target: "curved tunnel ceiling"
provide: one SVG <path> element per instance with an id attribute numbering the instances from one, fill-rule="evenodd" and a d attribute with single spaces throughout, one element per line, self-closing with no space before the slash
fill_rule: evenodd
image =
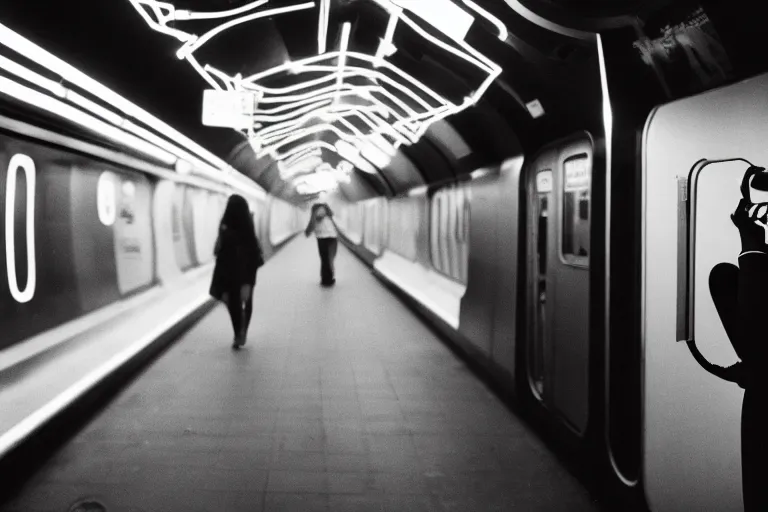
<path id="1" fill-rule="evenodd" d="M 600 87 L 582 86 L 596 64 L 594 36 L 582 30 L 596 29 L 595 19 L 608 23 L 663 0 L 587 1 L 581 0 L 236 0 L 111 0 L 81 0 L 78 11 L 54 0 L 47 4 L 4 1 L 0 13 L 3 22 L 162 118 L 213 151 L 275 195 L 297 203 L 312 199 L 325 180 L 336 181 L 347 200 L 403 194 L 411 188 L 454 178 L 517 153 L 531 140 L 594 106 Z M 203 91 L 207 89 L 242 91 L 256 108 L 238 129 L 205 127 L 201 122 Z M 563 91 L 551 85 L 573 82 L 573 94 L 587 99 L 581 105 L 562 100 Z M 535 100 L 543 105 L 547 115 L 533 119 L 526 105 Z"/>

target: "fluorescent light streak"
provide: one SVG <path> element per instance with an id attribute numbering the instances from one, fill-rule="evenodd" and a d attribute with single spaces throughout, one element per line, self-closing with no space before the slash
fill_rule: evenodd
<path id="1" fill-rule="evenodd" d="M 0 91 L 21 101 L 52 113 L 111 139 L 128 147 L 132 148 L 166 164 L 171 165 L 175 163 L 176 157 L 164 150 L 134 136 L 126 133 L 117 128 L 80 111 L 60 101 L 39 92 L 0 76 Z"/>
<path id="2" fill-rule="evenodd" d="M 280 107 L 276 107 L 272 109 L 261 109 L 262 114 L 257 115 L 258 119 L 271 120 L 270 115 L 278 112 L 282 112 L 317 101 L 334 98 L 335 86 L 331 85 L 321 89 L 298 95 L 294 95 L 270 98 L 269 96 L 261 99 L 260 104 L 272 104 L 285 103 Z M 356 96 L 369 101 L 377 105 L 379 109 L 385 111 L 387 117 L 395 117 L 398 119 L 404 119 L 401 115 L 370 93 L 379 90 L 380 86 L 369 86 L 353 85 L 344 83 L 342 96 Z M 404 108 L 409 108 L 404 103 Z"/>
<path id="3" fill-rule="evenodd" d="M 138 120 L 195 155 L 187 157 L 196 164 L 196 171 L 211 166 L 207 171 L 228 169 L 230 166 L 201 146 L 168 125 L 100 83 L 0 23 L 0 43 L 57 74 L 67 81 L 97 97 L 125 114 Z M 248 185 L 234 183 L 235 188 L 252 191 L 252 193 L 263 194 L 263 190 L 246 178 Z M 137 0 L 130 0 L 150 25 L 156 28 L 160 27 L 151 20 Z M 176 37 L 176 30 L 164 31 Z M 154 9 L 161 16 L 162 10 L 158 7 Z M 217 173 L 207 172 L 212 178 Z M 213 178 L 221 182 L 221 176 Z"/>
<path id="4" fill-rule="evenodd" d="M 386 154 L 390 156 L 395 156 L 397 150 L 382 136 L 378 133 L 373 133 L 367 138 L 382 151 Z"/>
<path id="5" fill-rule="evenodd" d="M 357 168 L 370 174 L 378 174 L 378 170 L 362 157 L 357 149 L 357 148 L 343 140 L 338 140 L 336 144 L 337 151 L 340 156 L 353 164 Z"/>
<path id="6" fill-rule="evenodd" d="M 331 72 L 328 76 L 279 88 L 272 88 L 254 84 L 255 81 L 285 71 L 284 66 L 279 66 L 245 79 L 244 82 L 251 82 L 255 88 L 266 93 L 280 94 L 286 92 L 292 92 L 335 79 L 333 72 L 337 72 L 337 67 L 331 66 L 310 65 L 318 61 L 317 57 L 311 57 L 295 63 L 303 65 L 297 73 L 325 71 Z M 345 70 L 346 76 L 361 76 L 385 82 L 397 88 L 420 104 L 425 109 L 431 108 L 427 102 L 403 85 L 381 72 L 353 66 L 349 66 Z M 382 66 L 392 71 L 408 82 L 420 89 L 437 103 L 442 104 L 449 102 L 424 84 L 398 68 L 385 61 Z M 346 52 L 346 57 L 361 60 L 368 63 L 373 63 L 375 57 L 356 52 Z M 329 52 L 320 57 L 330 59 L 338 56 L 340 52 Z"/>
<path id="7" fill-rule="evenodd" d="M 263 148 L 259 153 L 259 157 L 272 152 L 273 150 L 311 135 L 320 133 L 326 131 L 330 131 L 337 135 L 339 139 L 351 141 L 353 138 L 342 131 L 337 127 L 331 124 L 326 123 L 322 123 L 295 132 L 267 148 Z"/>
<path id="8" fill-rule="evenodd" d="M 498 32 L 498 38 L 503 41 L 507 40 L 508 34 L 506 26 L 497 18 L 471 0 L 462 0 L 465 5 L 466 5 L 479 14 L 491 23 L 497 28 Z"/>
<path id="9" fill-rule="evenodd" d="M 324 54 L 326 51 L 328 27 L 330 12 L 330 0 L 320 0 L 318 36 L 318 54 Z"/>
<path id="10" fill-rule="evenodd" d="M 335 147 L 329 143 L 319 140 L 315 140 L 309 142 L 300 144 L 281 154 L 274 152 L 270 155 L 277 160 L 283 160 L 304 150 L 309 148 L 316 149 L 325 149 L 334 153 L 337 152 Z"/>
<path id="11" fill-rule="evenodd" d="M 67 91 L 65 87 L 59 83 L 44 77 L 15 62 L 0 55 L 0 68 L 4 69 L 27 81 L 28 82 L 47 90 L 59 97 L 64 98 Z"/>
<path id="12" fill-rule="evenodd" d="M 207 72 L 204 67 L 202 67 L 193 55 L 189 55 L 186 59 L 195 70 L 215 89 L 221 90 L 222 88 L 213 78 L 210 73 Z M 227 86 L 227 90 L 231 87 Z"/>
<path id="13" fill-rule="evenodd" d="M 152 133 L 140 128 L 126 120 L 122 117 L 58 83 L 44 77 L 0 55 L 0 67 L 8 70 L 30 82 L 52 92 L 58 96 L 64 98 L 81 107 L 93 113 L 115 125 L 133 132 L 143 138 L 166 150 L 180 158 L 184 158 L 188 155 L 172 144 Z"/>
<path id="14" fill-rule="evenodd" d="M 375 56 L 349 50 L 351 24 L 342 24 L 339 51 L 327 52 L 328 25 L 330 17 L 330 0 L 318 0 L 318 55 L 282 64 L 247 77 L 231 77 L 208 65 L 194 68 L 210 83 L 214 77 L 228 88 L 260 92 L 262 96 L 253 118 L 254 127 L 245 131 L 258 155 L 270 154 L 276 158 L 285 158 L 309 149 L 338 150 L 331 143 L 301 142 L 304 138 L 324 132 L 339 141 L 365 149 L 364 154 L 356 153 L 353 157 L 367 173 L 373 168 L 364 157 L 383 163 L 392 157 L 400 145 L 414 143 L 422 137 L 430 125 L 476 103 L 502 71 L 500 67 L 463 40 L 475 20 L 471 13 L 475 13 L 496 27 L 499 39 L 506 39 L 507 31 L 503 23 L 471 0 L 461 0 L 472 11 L 466 11 L 448 0 L 373 0 L 390 14 L 387 27 Z M 485 76 L 480 85 L 457 104 L 448 100 L 419 80 L 386 60 L 396 49 L 392 42 L 401 21 L 428 43 L 467 62 Z M 207 40 L 234 26 L 266 16 L 281 14 L 315 5 L 308 3 L 243 15 L 259 2 L 255 2 L 235 14 L 233 10 L 206 14 L 184 13 L 180 17 L 225 17 L 226 13 L 242 15 L 221 25 L 199 38 L 191 34 L 178 38 L 184 43 L 178 54 L 195 66 L 192 52 Z M 146 12 L 142 14 L 153 29 L 179 19 L 172 5 L 150 0 L 130 0 L 150 7 L 157 21 Z M 268 87 L 263 83 L 268 79 L 284 74 L 297 75 L 292 84 L 281 87 Z M 404 8 L 414 13 L 448 38 L 435 37 L 404 13 Z M 340 105 L 341 97 L 357 96 L 369 104 Z M 348 83 L 351 78 L 364 78 L 372 81 L 375 85 L 357 85 Z M 313 118 L 323 120 L 319 125 L 303 126 Z M 300 79 L 305 74 L 320 75 L 307 80 Z M 362 125 L 350 122 L 353 117 L 361 121 Z"/>
<path id="15" fill-rule="evenodd" d="M 367 134 L 363 134 L 355 128 L 355 132 L 360 134 L 361 137 L 365 137 L 378 136 L 388 144 L 385 139 L 381 136 L 380 132 L 384 131 L 399 143 L 409 144 L 410 142 L 402 135 L 398 132 L 392 129 L 389 124 L 381 122 L 381 119 L 376 115 L 377 111 L 375 108 L 355 105 L 349 105 L 350 108 L 355 116 L 360 119 L 371 128 L 371 132 Z M 338 120 L 344 124 L 349 124 L 343 117 Z"/>
<path id="16" fill-rule="evenodd" d="M 482 62 L 454 48 L 428 33 L 408 17 L 403 15 L 401 18 L 403 22 L 410 26 L 413 30 L 423 37 L 437 46 L 454 55 L 482 69 L 486 69 L 487 71 L 491 71 L 488 67 L 489 60 L 481 55 L 481 60 L 485 60 L 487 62 Z M 466 50 L 474 50 L 462 40 L 456 42 Z M 375 0 L 381 2 L 382 0 Z"/>
<path id="17" fill-rule="evenodd" d="M 387 167 L 391 162 L 391 157 L 379 149 L 371 143 L 360 139 L 356 144 L 362 156 L 371 162 L 380 169 Z"/>
<path id="18" fill-rule="evenodd" d="M 267 154 L 274 153 L 276 149 L 281 147 L 287 144 L 309 136 L 327 131 L 334 133 L 338 139 L 353 143 L 364 135 L 342 118 L 336 119 L 348 127 L 354 128 L 355 133 L 351 135 L 344 132 L 336 126 L 327 122 L 296 130 L 291 131 L 289 136 L 278 140 L 266 147 L 263 146 L 255 148 L 258 158 Z"/>
<path id="19" fill-rule="evenodd" d="M 225 23 L 209 31 L 201 37 L 192 39 L 177 51 L 177 58 L 183 59 L 194 52 L 211 39 L 222 32 L 240 24 L 262 18 L 310 8 L 314 7 L 314 2 L 306 2 L 306 3 L 287 6 L 259 12 L 238 18 Z"/>
<path id="20" fill-rule="evenodd" d="M 344 87 L 353 91 L 355 95 L 364 98 L 369 89 L 378 89 L 376 92 L 380 94 L 390 101 L 404 112 L 412 117 L 419 115 L 401 100 L 385 89 L 378 86 L 355 86 L 345 83 Z M 280 98 L 263 97 L 260 104 L 271 104 L 288 102 L 298 98 L 305 99 L 310 98 L 321 91 L 315 91 L 305 94 L 289 96 L 284 96 Z M 371 96 L 373 103 L 386 110 L 393 116 L 404 122 L 406 118 L 374 96 Z M 335 86 L 332 85 L 321 90 L 334 90 Z"/>
<path id="21" fill-rule="evenodd" d="M 358 158 L 359 154 L 358 150 L 352 145 L 342 140 L 336 142 L 335 146 L 339 155 L 353 163 L 353 159 Z"/>
<path id="22" fill-rule="evenodd" d="M 383 90 L 382 92 L 386 95 L 391 97 L 397 104 L 405 109 L 411 110 L 406 105 L 396 98 L 395 98 L 387 91 Z M 413 135 L 412 130 L 406 130 L 403 134 L 414 142 L 417 140 Z M 422 114 L 415 114 L 411 115 L 411 118 L 428 117 L 430 112 L 426 112 Z M 402 89 L 410 95 L 415 96 L 415 93 L 414 93 L 403 86 L 395 83 L 395 85 Z M 406 123 L 395 123 L 393 126 L 401 129 L 408 126 Z M 328 80 L 333 78 L 332 75 L 329 75 L 322 80 Z M 416 97 L 421 103 L 425 102 L 416 96 Z M 405 119 L 399 118 L 403 121 L 407 121 Z M 386 77 L 387 80 L 392 80 L 387 77 Z M 429 108 L 429 105 L 424 105 L 428 108 Z"/>
<path id="23" fill-rule="evenodd" d="M 441 32 L 455 41 L 460 41 L 465 38 L 474 20 L 474 18 L 458 6 L 449 0 L 386 0 L 391 3 L 403 9 L 407 9 L 415 14 Z"/>
<path id="24" fill-rule="evenodd" d="M 382 73 L 355 66 L 348 66 L 345 70 L 346 77 L 360 76 L 386 82 L 389 85 L 401 92 L 427 111 L 435 106 L 430 104 L 415 91 L 387 76 Z M 297 85 L 285 87 L 295 90 L 299 88 L 318 84 L 327 81 L 333 80 L 334 76 L 333 71 L 335 68 L 331 66 L 325 66 L 316 65 L 303 67 L 301 72 L 329 72 L 326 76 Z M 395 103 L 404 110 L 414 112 L 402 100 Z M 268 89 L 259 87 L 259 90 L 264 90 L 271 93 L 276 93 L 279 89 Z M 438 103 L 443 99 L 438 96 L 438 98 L 433 98 L 434 103 Z M 424 92 L 433 94 L 437 96 L 434 92 L 427 88 Z M 379 91 L 386 91 L 382 87 Z M 389 99 L 394 99 L 388 94 Z"/>
<path id="25" fill-rule="evenodd" d="M 125 121 L 124 118 L 71 90 L 66 90 L 65 98 L 75 104 L 97 115 L 103 119 L 117 126 L 122 126 Z"/>
<path id="26" fill-rule="evenodd" d="M 612 138 L 613 118 L 610 98 L 603 46 L 602 40 L 600 34 L 596 34 L 600 71 L 602 95 L 603 118 L 606 142 L 606 157 L 610 168 L 612 145 L 611 146 Z"/>
<path id="27" fill-rule="evenodd" d="M 334 101 L 338 103 L 339 95 L 343 82 L 344 73 L 346 62 L 346 54 L 348 47 L 351 25 L 347 22 L 342 25 L 340 48 L 338 54 L 338 68 L 336 86 L 336 95 Z"/>
<path id="28" fill-rule="evenodd" d="M 34 296 L 36 284 L 35 221 L 34 223 L 35 209 L 36 169 L 34 162 L 29 156 L 22 154 L 15 154 L 10 160 L 7 171 L 6 186 L 5 223 L 5 241 L 7 276 L 10 293 L 15 300 L 20 303 L 28 303 Z M 15 225 L 16 193 L 16 181 L 19 168 L 24 171 L 26 183 L 26 232 L 27 280 L 23 292 L 19 287 L 16 270 Z"/>
<path id="29" fill-rule="evenodd" d="M 316 147 L 311 148 L 307 148 L 298 152 L 291 156 L 283 160 L 286 165 L 290 165 L 303 158 L 309 156 L 314 156 L 321 157 L 322 153 L 321 149 Z"/>
<path id="30" fill-rule="evenodd" d="M 259 0 L 237 8 L 224 11 L 212 12 L 192 12 L 185 10 L 176 10 L 174 18 L 176 20 L 191 20 L 212 19 L 221 18 L 238 15 L 261 6 L 269 2 L 267 0 Z"/>
<path id="31" fill-rule="evenodd" d="M 306 156 L 299 159 L 291 164 L 287 164 L 282 161 L 277 160 L 278 169 L 282 179 L 287 179 L 297 175 L 313 171 L 321 165 L 323 161 L 319 156 Z"/>
<path id="32" fill-rule="evenodd" d="M 166 24 L 168 21 L 172 21 L 168 14 L 162 12 L 162 7 L 167 11 L 172 12 L 175 8 L 170 4 L 159 2 L 152 0 L 129 0 L 142 17 L 153 29 L 171 36 L 183 42 L 188 41 L 191 36 L 185 32 L 167 27 Z M 152 19 L 142 5 L 148 5 L 157 18 L 157 20 Z"/>
<path id="33" fill-rule="evenodd" d="M 382 65 L 383 59 L 386 56 L 392 56 L 391 48 L 394 48 L 393 41 L 394 34 L 398 19 L 398 15 L 394 13 L 390 13 L 390 14 L 384 38 L 380 40 L 380 43 L 377 49 L 377 52 L 375 56 L 374 67 L 378 67 Z"/>
<path id="34" fill-rule="evenodd" d="M 566 27 L 552 22 L 540 16 L 529 9 L 518 0 L 504 0 L 506 4 L 518 14 L 526 19 L 530 22 L 548 30 L 576 39 L 589 41 L 595 39 L 595 34 L 591 32 L 583 31 Z"/>
<path id="35" fill-rule="evenodd" d="M 409 112 L 415 114 L 413 110 L 388 91 L 380 86 L 353 86 L 345 83 L 343 88 L 353 90 L 361 98 L 376 102 L 385 108 L 389 107 L 377 100 L 373 94 L 375 92 L 384 96 L 398 106 L 405 112 Z M 261 104 L 287 103 L 305 100 L 323 92 L 334 90 L 334 86 L 332 85 L 322 89 L 305 93 L 293 95 L 286 95 L 279 97 L 272 97 L 266 96 L 261 99 Z M 281 94 L 284 92 L 279 89 L 274 90 Z M 265 89 L 258 86 L 253 86 L 263 91 Z M 390 109 L 391 114 L 396 112 Z"/>

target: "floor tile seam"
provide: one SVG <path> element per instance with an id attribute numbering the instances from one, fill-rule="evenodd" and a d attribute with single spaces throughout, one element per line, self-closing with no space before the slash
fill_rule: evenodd
<path id="1" fill-rule="evenodd" d="M 318 367 L 318 378 L 320 394 L 320 400 L 319 400 L 321 411 L 321 418 L 320 423 L 323 441 L 323 448 L 327 444 L 328 434 L 327 429 L 325 423 L 322 418 L 324 418 L 326 409 L 325 401 L 323 400 L 323 396 L 322 369 Z M 323 466 L 326 472 L 328 468 L 327 457 L 325 454 L 325 450 L 323 450 L 324 455 L 323 460 Z"/>
<path id="2" fill-rule="evenodd" d="M 359 426 L 352 429 L 356 435 L 362 437 L 362 446 L 365 453 L 370 453 L 370 447 L 365 436 L 365 428 L 362 420 L 363 416 L 360 393 L 359 392 L 359 386 L 357 372 L 356 373 L 352 367 L 352 376 L 354 384 L 355 409 L 358 415 L 357 417 L 362 419 L 358 424 Z"/>

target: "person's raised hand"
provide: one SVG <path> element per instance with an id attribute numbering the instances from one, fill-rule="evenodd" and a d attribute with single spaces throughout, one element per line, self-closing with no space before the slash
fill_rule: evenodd
<path id="1" fill-rule="evenodd" d="M 755 250 L 759 251 L 768 252 L 768 246 L 766 243 L 766 233 L 768 229 L 768 203 L 752 204 L 742 197 L 735 211 L 731 216 L 731 220 L 738 229 L 741 238 L 742 252 Z"/>

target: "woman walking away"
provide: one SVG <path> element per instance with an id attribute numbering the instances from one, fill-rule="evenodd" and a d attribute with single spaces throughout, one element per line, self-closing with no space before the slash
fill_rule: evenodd
<path id="1" fill-rule="evenodd" d="M 332 217 L 333 213 L 328 205 L 323 202 L 313 205 L 309 223 L 304 233 L 308 238 L 313 231 L 317 239 L 319 252 L 321 261 L 321 284 L 325 286 L 332 286 L 335 282 L 335 272 L 334 261 L 337 250 L 337 230 Z"/>
<path id="2" fill-rule="evenodd" d="M 238 195 L 232 195 L 229 199 L 220 224 L 219 232 L 214 251 L 216 262 L 209 294 L 227 306 L 232 322 L 234 333 L 233 348 L 237 349 L 245 344 L 247 331 L 252 313 L 252 296 L 255 283 L 257 270 L 263 263 L 263 257 L 247 202 L 244 198 Z"/>

